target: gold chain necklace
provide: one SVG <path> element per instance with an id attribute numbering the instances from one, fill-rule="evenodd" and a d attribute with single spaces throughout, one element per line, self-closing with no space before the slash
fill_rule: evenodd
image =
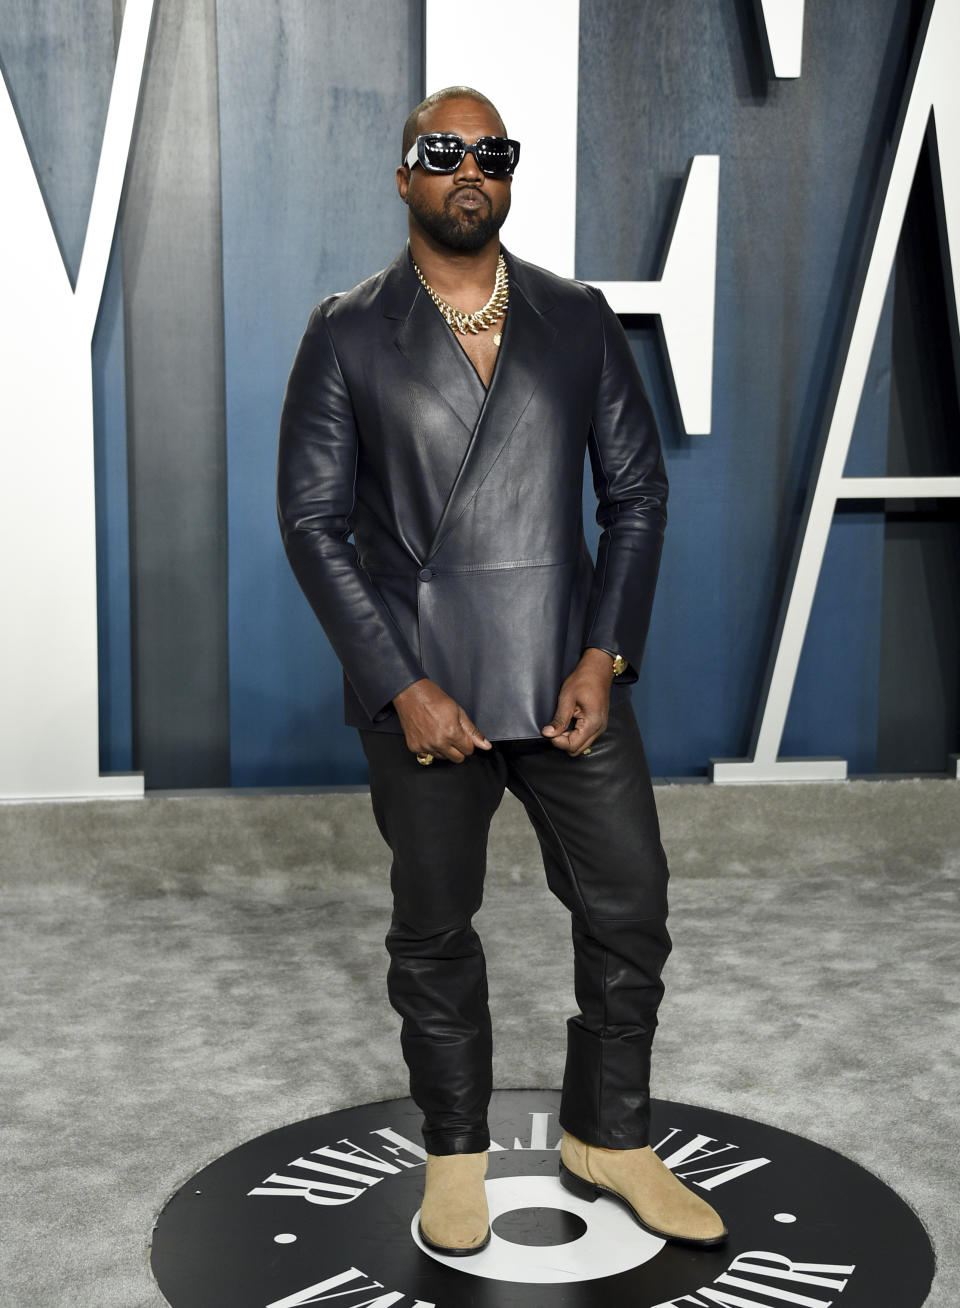
<path id="1" fill-rule="evenodd" d="M 473 313 L 466 313 L 444 301 L 427 281 L 414 260 L 414 267 L 418 278 L 432 301 L 439 310 L 447 323 L 453 330 L 461 334 L 476 334 L 493 326 L 507 311 L 509 296 L 509 284 L 506 264 L 502 253 L 498 258 L 494 290 L 486 305 Z M 500 345 L 499 332 L 495 338 L 495 344 Z"/>

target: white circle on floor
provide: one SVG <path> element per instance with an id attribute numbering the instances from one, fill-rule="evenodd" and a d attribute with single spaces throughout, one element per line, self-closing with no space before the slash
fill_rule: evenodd
<path id="1" fill-rule="evenodd" d="M 296 1242 L 297 1236 L 291 1233 L 281 1233 L 274 1236 L 274 1242 L 281 1244 L 290 1244 Z"/>
<path id="2" fill-rule="evenodd" d="M 797 1219 L 795 1215 L 790 1213 L 783 1212 L 775 1214 L 774 1220 L 779 1223 L 787 1224 L 796 1222 Z"/>
<path id="3" fill-rule="evenodd" d="M 418 1235 L 419 1211 L 413 1216 L 412 1235 L 419 1248 L 436 1261 L 462 1272 L 490 1279 L 529 1283 L 556 1283 L 586 1281 L 622 1273 L 648 1262 L 663 1248 L 665 1241 L 646 1233 L 619 1203 L 603 1197 L 591 1204 L 566 1191 L 555 1177 L 522 1175 L 487 1180 L 486 1189 L 491 1224 L 504 1213 L 523 1208 L 555 1208 L 574 1213 L 586 1222 L 587 1232 L 565 1245 L 531 1246 L 512 1243 L 491 1232 L 490 1244 L 480 1253 L 467 1256 L 444 1256 L 427 1247 Z"/>

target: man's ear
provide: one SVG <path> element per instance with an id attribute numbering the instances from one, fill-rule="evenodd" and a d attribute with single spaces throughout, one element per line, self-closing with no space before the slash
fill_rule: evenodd
<path id="1" fill-rule="evenodd" d="M 407 193 L 409 185 L 410 173 L 409 165 L 403 164 L 397 168 L 396 177 L 398 194 L 403 202 L 407 204 Z"/>

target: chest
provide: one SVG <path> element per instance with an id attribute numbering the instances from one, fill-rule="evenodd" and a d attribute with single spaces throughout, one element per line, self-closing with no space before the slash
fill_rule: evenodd
<path id="1" fill-rule="evenodd" d="M 502 317 L 493 327 L 475 334 L 469 333 L 463 335 L 456 333 L 455 338 L 470 360 L 481 379 L 485 387 L 489 387 L 499 350 L 498 341 L 503 330 L 504 320 Z"/>

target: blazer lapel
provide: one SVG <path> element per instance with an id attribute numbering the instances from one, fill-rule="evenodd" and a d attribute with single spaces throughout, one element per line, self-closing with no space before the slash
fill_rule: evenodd
<path id="1" fill-rule="evenodd" d="M 388 271 L 383 294 L 383 311 L 388 316 L 402 319 L 395 341 L 396 346 L 414 371 L 435 390 L 439 397 L 451 408 L 468 432 L 474 432 L 478 412 L 484 401 L 484 388 L 472 365 L 439 312 L 419 283 L 406 249 Z"/>
<path id="2" fill-rule="evenodd" d="M 473 435 L 430 545 L 427 558 L 432 557 L 475 495 L 513 432 L 537 387 L 556 335 L 556 329 L 548 319 L 549 301 L 534 302 L 527 289 L 522 267 L 505 252 L 510 276 L 510 297 L 500 353 Z M 424 295 L 429 307 L 449 337 L 453 335 Z M 451 369 L 441 369 L 444 384 Z M 456 341 L 450 340 L 455 350 L 463 351 Z"/>

